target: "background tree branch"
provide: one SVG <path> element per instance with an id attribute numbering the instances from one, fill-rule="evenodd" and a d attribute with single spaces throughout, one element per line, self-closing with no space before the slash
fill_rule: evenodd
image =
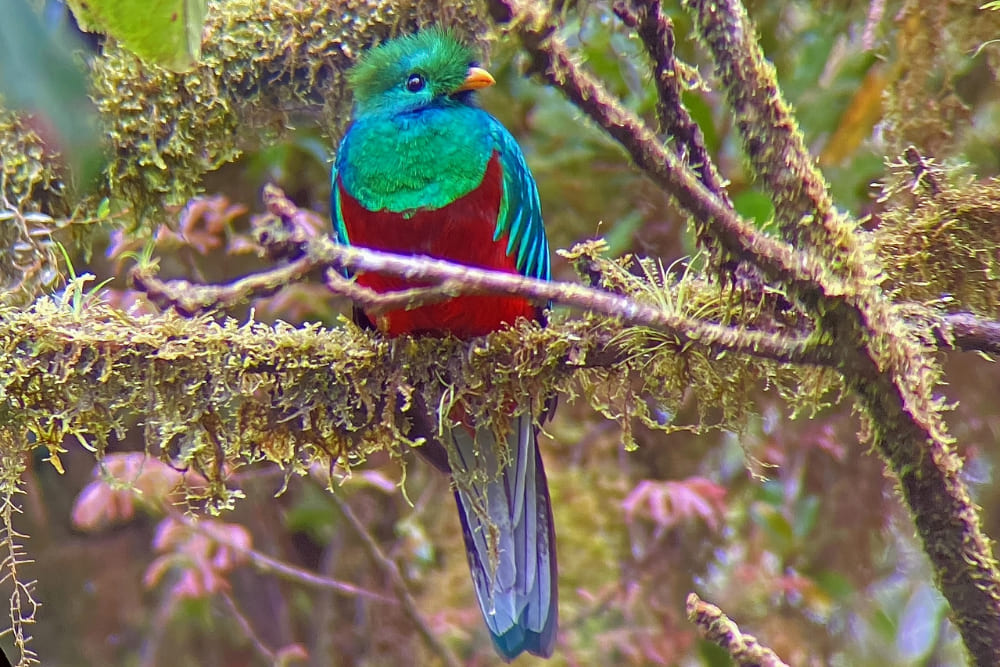
<path id="1" fill-rule="evenodd" d="M 490 4 L 495 20 L 510 26 L 533 58 L 533 67 L 628 149 L 636 164 L 667 189 L 694 218 L 695 224 L 740 259 L 760 268 L 764 276 L 785 287 L 791 297 L 815 317 L 821 333 L 837 342 L 837 366 L 868 415 L 868 433 L 897 478 L 936 574 L 936 580 L 955 613 L 956 624 L 974 661 L 983 665 L 1000 663 L 1000 574 L 988 538 L 983 534 L 978 513 L 958 472 L 962 468 L 940 414 L 941 401 L 932 394 L 941 372 L 929 353 L 926 336 L 903 319 L 879 288 L 874 250 L 858 233 L 857 223 L 835 213 L 824 183 L 815 168 L 780 92 L 772 68 L 766 66 L 745 11 L 740 3 L 687 3 L 695 17 L 697 29 L 713 57 L 755 169 L 769 189 L 784 239 L 796 249 L 771 241 L 742 220 L 701 186 L 695 175 L 678 161 L 640 120 L 628 112 L 570 57 L 549 18 L 534 1 L 493 0 Z"/>

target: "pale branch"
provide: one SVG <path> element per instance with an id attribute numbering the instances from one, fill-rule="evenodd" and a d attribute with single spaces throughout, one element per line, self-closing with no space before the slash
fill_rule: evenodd
<path id="1" fill-rule="evenodd" d="M 327 287 L 357 304 L 374 317 L 390 310 L 420 307 L 462 295 L 495 293 L 523 296 L 540 305 L 552 302 L 619 318 L 625 324 L 654 328 L 676 334 L 680 342 L 693 341 L 721 351 L 728 350 L 781 362 L 826 365 L 831 363 L 830 351 L 823 345 L 814 343 L 806 337 L 729 327 L 679 315 L 637 301 L 626 296 L 572 283 L 536 280 L 513 274 L 483 270 L 420 256 L 404 256 L 338 245 L 323 237 L 298 233 L 294 221 L 310 213 L 295 206 L 277 187 L 267 185 L 264 198 L 269 210 L 286 222 L 292 221 L 290 236 L 296 240 L 290 245 L 286 238 L 263 245 L 268 256 L 298 257 L 288 264 L 244 277 L 227 285 L 198 285 L 183 280 L 161 281 L 146 269 L 135 269 L 130 276 L 133 284 L 160 308 L 173 308 L 185 316 L 231 307 L 255 298 L 271 295 L 284 286 L 324 269 Z M 950 338 L 938 331 L 940 347 L 1000 353 L 1000 323 L 987 321 L 965 312 L 941 316 Z M 430 285 L 387 293 L 377 293 L 344 276 L 338 269 L 387 274 Z M 615 363 L 616 355 L 609 354 L 606 363 Z"/>
<path id="2" fill-rule="evenodd" d="M 318 266 L 306 256 L 293 262 L 264 272 L 252 274 L 225 287 L 195 284 L 184 280 L 176 280 L 165 283 L 155 278 L 149 267 L 140 267 L 130 272 L 129 279 L 133 287 L 144 294 L 151 303 L 164 310 L 174 307 L 181 315 L 190 316 L 209 311 L 228 308 L 245 302 L 249 299 L 270 296 L 286 285 L 299 281 Z"/>
<path id="3" fill-rule="evenodd" d="M 696 625 L 700 634 L 704 639 L 717 645 L 727 652 L 736 664 L 742 667 L 788 667 L 770 648 L 760 644 L 754 636 L 742 632 L 736 623 L 730 619 L 716 606 L 703 601 L 694 593 L 689 593 L 686 602 L 686 613 L 689 621 Z"/>
<path id="4" fill-rule="evenodd" d="M 399 569 L 394 561 L 384 554 L 361 520 L 356 516 L 348 503 L 338 493 L 332 493 L 330 496 L 351 528 L 355 533 L 377 569 L 387 577 L 405 612 L 429 648 L 449 667 L 458 667 L 461 663 L 448 647 L 441 642 L 431 629 L 421 613 Z"/>
<path id="5" fill-rule="evenodd" d="M 339 245 L 325 238 L 313 245 L 318 254 L 334 267 L 356 272 L 370 272 L 400 277 L 414 282 L 430 282 L 448 286 L 449 296 L 476 294 L 504 294 L 524 296 L 537 303 L 552 302 L 606 315 L 628 325 L 643 326 L 671 333 L 682 342 L 694 342 L 718 350 L 725 350 L 787 363 L 824 365 L 829 361 L 828 348 L 807 336 L 788 336 L 773 332 L 730 327 L 685 316 L 623 296 L 573 283 L 541 280 L 518 275 L 469 267 L 431 258 L 404 256 Z M 419 296 L 410 292 L 407 296 L 411 307 L 420 305 Z M 430 295 L 437 300 L 441 295 L 436 292 Z"/>
<path id="6" fill-rule="evenodd" d="M 286 266 L 252 275 L 224 286 L 206 285 L 193 286 L 186 281 L 160 281 L 147 270 L 134 270 L 132 279 L 135 286 L 146 293 L 154 303 L 171 306 L 183 313 L 195 313 L 230 305 L 258 295 L 268 295 L 287 277 L 304 275 L 316 269 L 345 270 L 356 273 L 368 272 L 394 276 L 418 283 L 428 283 L 434 286 L 384 294 L 376 294 L 344 279 L 328 279 L 328 285 L 342 294 L 377 312 L 395 308 L 412 308 L 460 295 L 483 294 L 504 294 L 522 296 L 538 304 L 553 302 L 613 317 L 628 325 L 643 326 L 673 334 L 681 343 L 694 342 L 718 351 L 729 351 L 791 364 L 830 365 L 830 347 L 817 342 L 807 335 L 794 335 L 726 326 L 685 316 L 623 296 L 573 283 L 540 280 L 515 274 L 480 269 L 426 257 L 399 255 L 338 244 L 327 238 L 318 238 L 306 243 L 307 255 Z"/>
<path id="7" fill-rule="evenodd" d="M 390 311 L 410 309 L 442 302 L 459 295 L 473 293 L 470 289 L 463 292 L 462 282 L 454 280 L 445 280 L 437 285 L 413 288 L 383 293 L 367 288 L 344 276 L 338 270 L 330 269 L 326 273 L 326 284 L 331 291 L 346 297 L 362 308 L 368 317 L 375 318 Z"/>

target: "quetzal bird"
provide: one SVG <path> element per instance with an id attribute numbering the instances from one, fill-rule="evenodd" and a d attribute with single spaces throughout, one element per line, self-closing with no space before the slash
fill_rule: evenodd
<path id="1" fill-rule="evenodd" d="M 498 120 L 475 105 L 475 90 L 495 84 L 493 77 L 476 63 L 471 50 L 445 31 L 431 28 L 387 42 L 366 52 L 348 75 L 355 102 L 353 119 L 336 153 L 331 208 L 337 238 L 341 243 L 404 254 L 423 255 L 477 267 L 550 279 L 550 258 L 536 186 L 517 142 Z M 466 416 L 442 435 L 451 446 L 451 456 L 428 426 L 415 417 L 414 429 L 428 440 L 416 450 L 445 472 L 479 470 L 476 480 L 454 486 L 470 568 L 481 610 L 498 653 L 508 661 L 525 651 L 548 658 L 553 650 L 557 624 L 557 583 L 554 527 L 547 482 L 536 440 L 537 428 L 529 406 L 512 409 L 504 457 L 491 429 L 477 429 Z M 454 336 L 465 339 L 487 334 L 523 318 L 543 319 L 542 310 L 521 297 L 472 295 L 369 317 L 356 309 L 355 319 L 390 336 L 411 335 Z M 402 279 L 362 273 L 355 276 L 358 283 L 381 293 L 416 286 Z"/>

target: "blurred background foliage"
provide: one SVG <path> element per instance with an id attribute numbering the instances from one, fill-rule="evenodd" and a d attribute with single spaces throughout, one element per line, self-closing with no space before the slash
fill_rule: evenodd
<path id="1" fill-rule="evenodd" d="M 619 431 L 585 406 L 563 400 L 543 442 L 558 529 L 562 630 L 554 664 L 726 665 L 729 658 L 698 638 L 683 614 L 686 592 L 696 590 L 794 665 L 957 665 L 965 659 L 910 523 L 876 457 L 859 447 L 856 418 L 843 406 L 828 407 L 812 419 L 793 420 L 780 400 L 759 386 L 759 414 L 742 433 L 662 433 L 636 428 L 637 451 L 623 452 Z M 434 661 L 398 604 L 320 591 L 256 571 L 247 559 L 179 528 L 178 508 L 155 501 L 177 472 L 128 457 L 143 450 L 141 427 L 117 442 L 102 472 L 93 473 L 93 455 L 75 446 L 62 456 L 64 476 L 38 458 L 30 465 L 18 529 L 27 534 L 40 608 L 32 644 L 47 665 L 264 665 L 255 642 L 311 665 L 430 664 Z M 1000 170 L 1000 98 L 996 87 L 997 19 L 974 3 L 948 2 L 929 8 L 898 0 L 751 1 L 747 6 L 809 145 L 825 171 L 838 206 L 878 228 L 877 184 L 907 143 L 987 180 Z M 21 210 L 71 218 L 88 230 L 84 244 L 67 243 L 76 269 L 110 281 L 98 294 L 123 308 L 147 308 L 122 280 L 130 255 L 153 242 L 163 276 L 220 282 L 263 267 L 245 239 L 264 182 L 276 182 L 300 205 L 328 213 L 329 169 L 336 138 L 307 113 L 284 139 L 262 144 L 205 176 L 202 200 L 163 210 L 145 231 L 130 234 L 125 203 L 108 200 L 81 217 L 43 206 L 50 184 L 22 193 Z M 518 136 L 540 188 L 552 248 L 597 235 L 606 237 L 614 254 L 653 255 L 668 264 L 695 250 L 683 216 L 629 164 L 623 151 L 555 91 L 521 75 L 526 63 L 514 43 L 494 40 L 488 63 L 498 82 L 480 101 Z M 376 457 L 334 487 L 399 566 L 431 627 L 468 665 L 496 662 L 472 594 L 457 518 L 445 480 L 431 469 Z M 28 150 L 54 150 L 67 157 L 65 186 L 85 192 L 95 178 L 93 137 L 80 96 L 88 63 L 100 43 L 70 43 L 53 31 L 72 28 L 60 3 L 48 3 L 41 14 L 14 0 L 0 23 L 0 93 L 5 110 L 0 117 L 0 137 L 12 141 L 15 123 L 31 123 L 38 146 L 7 148 L 4 173 Z M 207 526 L 283 562 L 392 597 L 391 583 L 362 548 L 327 491 L 328 470 L 292 479 L 263 466 L 241 469 L 231 477 L 247 498 Z M 988 535 L 1000 535 L 1000 486 L 993 484 L 1000 431 L 997 367 L 969 354 L 950 353 L 946 394 L 958 406 L 949 416 Z M 613 17 L 607 1 L 568 3 L 564 36 L 578 55 L 628 105 L 653 121 L 655 96 L 640 42 Z M 702 129 L 740 212 L 765 224 L 772 212 L 767 198 L 754 187 L 704 54 L 690 38 L 691 20 L 676 3 L 664 3 L 676 28 L 678 56 L 698 69 L 685 100 Z M 334 326 L 346 306 L 315 285 L 295 285 L 252 305 L 257 320 L 318 321 Z M 150 484 L 145 503 L 104 481 L 109 475 Z M 555 278 L 574 279 L 570 266 L 555 258 Z"/>

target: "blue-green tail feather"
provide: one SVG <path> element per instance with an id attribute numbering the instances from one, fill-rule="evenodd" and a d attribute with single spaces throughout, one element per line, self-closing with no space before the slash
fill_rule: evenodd
<path id="1" fill-rule="evenodd" d="M 497 651 L 508 662 L 524 651 L 547 658 L 553 653 L 557 628 L 557 571 L 554 525 L 546 477 L 536 440 L 536 432 L 530 412 L 514 418 L 509 439 L 510 458 L 500 471 L 491 432 L 480 430 L 477 444 L 470 432 L 460 427 L 453 430 L 453 441 L 457 455 L 450 467 L 463 466 L 469 472 L 469 462 L 490 481 L 458 481 L 455 492 L 470 568 L 481 610 Z M 495 550 L 495 567 L 491 565 L 491 548 Z"/>

